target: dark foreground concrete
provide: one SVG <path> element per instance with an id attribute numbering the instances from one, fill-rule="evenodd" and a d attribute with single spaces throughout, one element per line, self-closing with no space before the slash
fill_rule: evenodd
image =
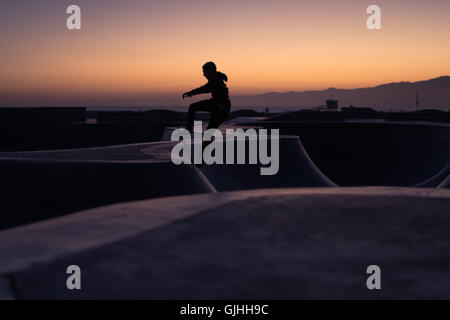
<path id="1" fill-rule="evenodd" d="M 0 233 L 0 292 L 5 297 L 36 299 L 148 298 L 152 299 L 179 298 L 295 299 L 300 298 L 450 298 L 450 256 L 448 248 L 450 243 L 450 191 L 443 189 L 373 188 L 342 188 L 278 189 L 185 196 L 121 204 L 92 210 Z M 69 291 L 66 287 L 66 267 L 73 264 L 80 265 L 82 272 L 82 291 Z M 370 292 L 366 287 L 366 267 L 373 264 L 380 265 L 382 274 L 382 290 Z"/>
<path id="2" fill-rule="evenodd" d="M 201 170 L 190 164 L 174 165 L 171 159 L 171 151 L 176 142 L 169 141 L 107 147 L 29 152 L 0 152 L 0 184 L 3 188 L 2 213 L 0 213 L 0 230 L 99 206 L 115 203 L 168 196 L 223 191 L 263 188 L 337 186 L 323 175 L 309 158 L 298 137 L 281 136 L 280 141 L 280 162 L 278 174 L 261 176 L 260 171 L 262 165 L 203 165 Z M 233 141 L 224 140 L 224 145 Z"/>
<path id="3" fill-rule="evenodd" d="M 0 230 L 99 206 L 115 203 L 159 197 L 209 192 L 215 192 L 215 190 L 199 170 L 193 166 L 175 166 L 170 159 L 171 143 L 148 143 L 120 146 L 52 151 L 32 152 L 0 153 L 0 170 L 2 193 L 0 220 Z M 152 155 L 141 153 L 142 148 L 152 148 Z"/>

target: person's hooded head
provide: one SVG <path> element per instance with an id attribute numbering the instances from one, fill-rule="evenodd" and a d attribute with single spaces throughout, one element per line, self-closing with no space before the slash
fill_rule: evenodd
<path id="1" fill-rule="evenodd" d="M 226 75 L 222 73 L 217 71 L 217 68 L 214 62 L 210 61 L 210 62 L 205 63 L 202 68 L 203 68 L 203 75 L 209 80 L 215 77 L 217 77 L 221 79 L 222 80 L 227 81 L 228 79 Z"/>

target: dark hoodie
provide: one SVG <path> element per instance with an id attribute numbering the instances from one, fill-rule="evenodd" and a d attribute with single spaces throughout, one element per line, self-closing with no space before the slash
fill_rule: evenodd
<path id="1" fill-rule="evenodd" d="M 225 82 L 228 81 L 228 77 L 222 73 L 217 71 L 215 75 L 209 79 L 207 84 L 189 92 L 193 95 L 205 93 L 211 93 L 213 100 L 218 103 L 223 103 L 228 104 L 230 103 L 229 98 L 229 92 Z"/>

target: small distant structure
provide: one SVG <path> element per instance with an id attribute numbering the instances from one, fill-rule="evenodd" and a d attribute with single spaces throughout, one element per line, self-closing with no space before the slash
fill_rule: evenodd
<path id="1" fill-rule="evenodd" d="M 328 111 L 337 110 L 338 110 L 338 100 L 331 99 L 327 99 L 329 100 L 326 100 L 326 104 L 327 108 Z"/>

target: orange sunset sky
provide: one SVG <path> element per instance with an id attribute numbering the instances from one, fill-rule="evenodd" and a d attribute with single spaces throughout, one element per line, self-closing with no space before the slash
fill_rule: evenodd
<path id="1" fill-rule="evenodd" d="M 0 42 L 1 48 L 0 105 L 169 105 L 182 104 L 181 93 L 205 83 L 201 70 L 202 64 L 209 60 L 215 61 L 219 70 L 227 74 L 232 95 L 263 93 L 269 91 L 298 91 L 331 87 L 345 88 L 366 87 L 388 82 L 422 80 L 450 74 L 450 0 L 399 0 L 381 1 L 349 0 L 330 1 L 272 0 L 183 1 L 159 0 L 152 1 L 80 0 L 69 1 L 57 0 L 2 0 L 0 4 Z M 366 28 L 366 8 L 372 4 L 380 5 L 382 12 L 382 31 L 371 31 Z M 80 5 L 82 12 L 82 30 L 70 31 L 66 28 L 66 7 L 71 4 Z"/>

